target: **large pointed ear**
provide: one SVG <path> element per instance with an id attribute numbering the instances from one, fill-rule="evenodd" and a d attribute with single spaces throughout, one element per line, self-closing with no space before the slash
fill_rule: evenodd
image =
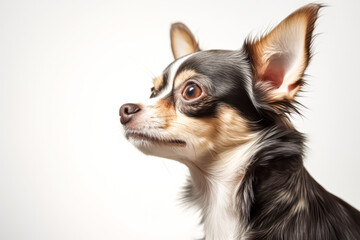
<path id="1" fill-rule="evenodd" d="M 170 33 L 171 45 L 172 51 L 175 59 L 177 59 L 181 57 L 195 52 L 200 50 L 197 42 L 194 36 L 186 25 L 182 23 L 178 22 L 171 25 Z"/>
<path id="2" fill-rule="evenodd" d="M 269 90 L 270 101 L 293 100 L 298 91 L 303 84 L 302 78 L 308 65 L 311 54 L 310 49 L 315 22 L 321 5 L 315 4 L 310 4 L 301 8 L 294 12 L 285 19 L 269 33 L 265 36 L 255 41 L 249 41 L 244 44 L 247 49 L 253 66 L 253 70 L 256 84 L 264 84 Z"/>

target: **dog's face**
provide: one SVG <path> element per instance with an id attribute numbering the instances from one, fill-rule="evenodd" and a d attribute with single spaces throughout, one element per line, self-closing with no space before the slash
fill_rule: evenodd
<path id="1" fill-rule="evenodd" d="M 258 131 L 272 124 L 279 124 L 285 116 L 284 115 L 302 84 L 302 77 L 308 64 L 310 53 L 310 39 L 308 35 L 312 32 L 318 8 L 312 5 L 308 5 L 289 16 L 267 35 L 255 41 L 246 41 L 242 49 L 234 51 L 219 50 L 201 51 L 193 35 L 187 27 L 180 23 L 173 24 L 171 30 L 171 44 L 175 61 L 168 66 L 159 77 L 155 78 L 150 98 L 147 102 L 138 104 L 124 104 L 120 109 L 121 122 L 124 126 L 126 137 L 138 148 L 147 154 L 174 159 L 184 162 L 199 161 L 204 160 L 209 161 L 219 154 L 249 141 Z"/>
<path id="2" fill-rule="evenodd" d="M 154 79 L 154 86 L 152 90 L 151 97 L 147 103 L 138 104 L 139 111 L 131 116 L 131 120 L 125 124 L 126 135 L 133 144 L 145 153 L 180 160 L 207 158 L 222 150 L 238 145 L 247 140 L 250 131 L 247 125 L 248 121 L 256 119 L 257 113 L 248 93 L 251 88 L 250 70 L 245 59 L 244 53 L 239 51 L 218 51 L 200 51 L 177 59 L 167 67 L 161 75 Z M 125 112 L 128 105 L 124 105 L 122 110 Z"/>

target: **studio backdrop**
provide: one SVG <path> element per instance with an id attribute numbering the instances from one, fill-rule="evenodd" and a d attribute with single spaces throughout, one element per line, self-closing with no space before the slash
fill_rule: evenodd
<path id="1" fill-rule="evenodd" d="M 187 1 L 139 1 L 99 1 L 71 0 L 59 1 L 14 0 L 0 2 L 0 239 L 8 240 L 103 239 L 130 239 L 179 240 L 199 238 L 202 234 L 198 214 L 195 210 L 185 208 L 177 198 L 189 172 L 184 166 L 174 161 L 146 156 L 134 148 L 124 137 L 119 118 L 119 108 L 123 103 L 140 101 L 149 97 L 153 77 L 158 75 L 173 59 L 170 46 L 169 31 L 171 23 L 181 21 L 191 28 L 203 49 L 240 49 L 246 38 L 271 29 L 290 13 L 311 1 Z M 359 72 L 360 40 L 360 1 L 326 1 L 327 7 L 322 10 L 315 30 L 316 36 L 313 45 L 313 58 L 306 72 L 307 83 L 300 99 L 304 106 L 301 110 L 303 117 L 294 114 L 293 120 L 297 128 L 307 135 L 306 167 L 318 182 L 331 192 L 360 210 L 360 76 Z"/>

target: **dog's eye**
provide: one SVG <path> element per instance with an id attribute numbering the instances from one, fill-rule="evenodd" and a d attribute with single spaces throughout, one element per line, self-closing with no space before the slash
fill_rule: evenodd
<path id="1" fill-rule="evenodd" d="M 193 100 L 199 98 L 202 94 L 203 93 L 202 90 L 197 84 L 193 83 L 189 83 L 184 89 L 182 93 L 183 96 L 185 100 Z"/>

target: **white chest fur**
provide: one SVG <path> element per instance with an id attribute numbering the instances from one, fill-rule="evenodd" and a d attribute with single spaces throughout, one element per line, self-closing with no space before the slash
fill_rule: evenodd
<path id="1" fill-rule="evenodd" d="M 228 188 L 219 183 L 214 183 L 213 189 L 209 190 L 209 196 L 206 196 L 208 199 L 206 206 L 202 208 L 204 225 L 204 232 L 207 240 L 232 240 L 239 239 L 240 228 L 239 217 L 238 212 L 235 205 L 233 195 Z"/>
<path id="2" fill-rule="evenodd" d="M 200 208 L 202 215 L 202 222 L 204 225 L 205 240 L 239 240 L 244 233 L 244 225 L 240 220 L 240 211 L 236 199 L 236 195 L 249 162 L 256 139 L 247 143 L 230 151 L 225 152 L 218 156 L 219 157 L 211 167 L 205 170 L 197 166 L 189 166 L 191 177 L 191 185 L 190 190 L 187 195 L 190 202 Z"/>

